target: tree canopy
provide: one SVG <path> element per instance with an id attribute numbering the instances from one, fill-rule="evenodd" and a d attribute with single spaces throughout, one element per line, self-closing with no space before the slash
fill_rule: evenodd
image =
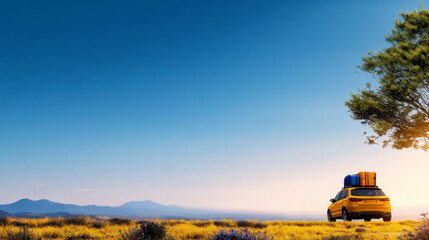
<path id="1" fill-rule="evenodd" d="M 367 135 L 367 144 L 374 144 L 382 143 L 383 147 L 390 146 L 395 149 L 413 148 L 427 150 L 429 149 L 429 11 L 423 9 L 410 12 L 401 12 L 400 19 L 396 19 L 394 29 L 385 37 L 389 45 L 380 51 L 370 51 L 367 56 L 362 58 L 363 63 L 359 68 L 363 71 L 371 74 L 377 81 L 375 88 L 368 82 L 366 88 L 351 96 L 350 100 L 346 101 L 346 105 L 349 109 L 353 118 L 370 127 L 372 133 Z"/>

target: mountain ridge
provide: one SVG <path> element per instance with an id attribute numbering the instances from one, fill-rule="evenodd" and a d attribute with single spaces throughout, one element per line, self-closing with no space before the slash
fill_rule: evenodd
<path id="1" fill-rule="evenodd" d="M 52 217 L 64 217 L 74 215 L 100 216 L 117 217 L 140 218 L 162 218 L 169 219 L 174 218 L 197 219 L 246 219 L 269 220 L 325 220 L 325 214 L 308 212 L 304 213 L 292 213 L 284 214 L 276 213 L 242 212 L 244 211 L 213 210 L 185 207 L 173 204 L 169 205 L 161 204 L 150 200 L 136 201 L 130 201 L 118 206 L 79 205 L 54 202 L 47 199 L 32 200 L 25 198 L 12 203 L 0 205 L 0 216 L 13 217 L 41 217 L 45 216 Z M 420 217 L 420 214 L 429 211 L 429 204 L 423 204 L 418 206 L 408 207 L 400 206 L 392 207 L 392 214 L 394 219 L 416 219 Z"/>
<path id="2" fill-rule="evenodd" d="M 116 217 L 145 218 L 143 217 L 160 218 L 215 219 L 231 218 L 238 219 L 249 219 L 272 220 L 278 219 L 287 220 L 291 220 L 290 218 L 279 214 L 253 214 L 239 213 L 183 207 L 176 205 L 165 205 L 149 200 L 127 202 L 119 206 L 113 206 L 82 205 L 60 203 L 51 201 L 46 199 L 34 200 L 24 198 L 10 204 L 0 205 L 0 210 L 13 215 L 25 213 L 25 215 L 32 214 L 40 215 L 56 213 L 67 213 L 73 215 L 96 215 Z"/>

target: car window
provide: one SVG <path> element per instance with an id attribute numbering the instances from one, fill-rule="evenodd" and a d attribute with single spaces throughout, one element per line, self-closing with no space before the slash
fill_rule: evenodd
<path id="1" fill-rule="evenodd" d="M 344 199 L 348 197 L 348 190 L 344 190 L 343 192 L 344 192 L 342 196 L 342 199 Z"/>
<path id="2" fill-rule="evenodd" d="M 339 201 L 340 200 L 344 199 L 346 194 L 347 190 L 343 190 L 341 193 L 340 197 Z"/>
<path id="3" fill-rule="evenodd" d="M 351 195 L 356 196 L 385 196 L 385 193 L 380 189 L 373 189 L 367 188 L 369 189 L 362 188 L 364 189 L 355 189 L 351 190 Z"/>
<path id="4" fill-rule="evenodd" d="M 334 199 L 337 201 L 341 200 L 340 199 L 340 198 L 342 191 L 340 191 L 336 196 Z"/>
<path id="5" fill-rule="evenodd" d="M 343 191 L 340 192 L 339 200 L 342 200 L 343 198 L 342 199 L 343 195 Z"/>

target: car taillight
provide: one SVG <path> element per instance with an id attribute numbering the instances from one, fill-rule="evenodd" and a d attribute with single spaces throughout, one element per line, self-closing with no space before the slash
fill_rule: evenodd
<path id="1" fill-rule="evenodd" d="M 385 201 L 386 202 L 391 200 L 388 198 L 382 198 L 378 200 L 383 201 Z"/>
<path id="2" fill-rule="evenodd" d="M 363 199 L 355 198 L 350 198 L 349 201 L 354 202 L 359 202 L 363 201 Z"/>

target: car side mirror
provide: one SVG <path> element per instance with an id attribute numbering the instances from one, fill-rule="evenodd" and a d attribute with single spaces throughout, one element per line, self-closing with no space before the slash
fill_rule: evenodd
<path id="1" fill-rule="evenodd" d="M 331 200 L 330 198 L 330 202 L 335 203 L 336 201 L 336 200 L 332 198 Z"/>

